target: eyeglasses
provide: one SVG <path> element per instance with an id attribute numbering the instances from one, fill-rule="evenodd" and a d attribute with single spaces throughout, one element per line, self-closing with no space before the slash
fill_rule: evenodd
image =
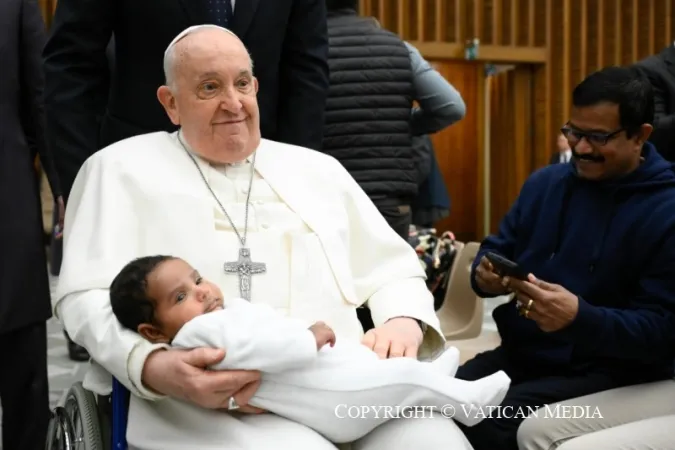
<path id="1" fill-rule="evenodd" d="M 568 126 L 563 126 L 561 131 L 565 137 L 570 143 L 571 145 L 575 145 L 583 139 L 585 138 L 588 143 L 595 146 L 604 146 L 613 138 L 623 131 L 625 130 L 622 128 L 609 133 L 591 132 L 585 132 L 574 129 Z"/>

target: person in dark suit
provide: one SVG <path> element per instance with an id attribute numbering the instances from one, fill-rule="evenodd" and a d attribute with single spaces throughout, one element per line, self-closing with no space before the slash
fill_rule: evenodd
<path id="1" fill-rule="evenodd" d="M 328 91 L 328 43 L 325 0 L 58 0 L 50 36 L 43 54 L 46 79 L 46 98 L 47 128 L 54 150 L 57 168 L 66 200 L 78 171 L 86 159 L 96 151 L 112 143 L 135 135 L 162 130 L 171 131 L 175 129 L 156 97 L 157 88 L 164 83 L 163 61 L 164 51 L 174 37 L 189 26 L 208 23 L 224 26 L 239 36 L 252 56 L 255 74 L 259 82 L 258 102 L 260 106 L 261 134 L 265 138 L 319 150 L 322 146 L 325 102 Z M 72 360 L 81 361 L 89 359 L 85 350 L 68 339 L 69 354 Z M 105 53 L 114 49 L 114 58 Z"/>
<path id="2" fill-rule="evenodd" d="M 675 163 L 675 42 L 657 54 L 640 61 L 633 66 L 648 78 L 654 91 L 655 115 L 654 130 L 649 141 L 654 144 L 658 152 L 667 160 Z"/>
<path id="3" fill-rule="evenodd" d="M 2 0 L 0 4 L 0 60 L 2 64 L 2 75 L 0 79 L 0 193 L 0 209 L 3 213 L 0 240 L 0 399 L 2 406 L 2 449 L 7 450 L 33 450 L 44 449 L 50 413 L 47 365 L 47 337 L 46 322 L 52 316 L 39 186 L 35 173 L 34 155 L 39 155 L 42 167 L 46 174 L 54 197 L 58 199 L 62 194 L 44 133 L 44 114 L 42 102 L 43 79 L 41 53 L 45 40 L 45 26 L 36 0 Z M 58 211 L 63 218 L 63 201 Z"/>

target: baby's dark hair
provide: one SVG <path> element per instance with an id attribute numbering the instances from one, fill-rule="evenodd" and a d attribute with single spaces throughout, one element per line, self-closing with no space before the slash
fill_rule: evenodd
<path id="1" fill-rule="evenodd" d="M 137 258 L 126 265 L 113 280 L 110 287 L 110 299 L 113 312 L 119 322 L 126 328 L 137 331 L 139 325 L 146 323 L 151 324 L 155 323 L 154 311 L 156 302 L 147 294 L 147 276 L 163 262 L 176 258 L 165 255 L 156 255 Z"/>

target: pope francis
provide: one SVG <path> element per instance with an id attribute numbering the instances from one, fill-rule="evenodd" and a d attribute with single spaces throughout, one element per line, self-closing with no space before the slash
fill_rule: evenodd
<path id="1" fill-rule="evenodd" d="M 265 303 L 285 314 L 310 322 L 325 321 L 340 339 L 360 341 L 384 358 L 405 357 L 431 358 L 443 349 L 444 341 L 415 251 L 390 228 L 362 190 L 337 161 L 316 151 L 261 139 L 256 95 L 258 87 L 246 48 L 230 31 L 213 26 L 199 26 L 184 31 L 170 44 L 165 55 L 166 85 L 158 88 L 158 99 L 180 131 L 172 134 L 161 132 L 134 137 L 112 145 L 91 156 L 78 174 L 67 206 L 63 260 L 55 310 L 71 337 L 90 352 L 93 361 L 84 386 L 102 395 L 111 392 L 111 373 L 132 392 L 127 437 L 131 449 L 197 450 L 332 449 L 336 447 L 311 429 L 246 405 L 257 389 L 260 375 L 256 372 L 203 370 L 227 357 L 227 350 L 207 349 L 179 350 L 148 342 L 134 332 L 122 329 L 113 316 L 107 290 L 117 272 L 133 258 L 154 254 L 173 254 L 190 261 L 220 286 L 226 297 L 242 297 L 254 303 Z M 352 450 L 400 449 L 451 450 L 471 448 L 452 419 L 394 419 L 351 445 Z M 376 327 L 364 335 L 355 308 L 365 303 L 370 307 Z M 183 431 L 169 440 L 159 432 L 156 422 Z M 211 424 L 209 433 L 191 431 L 206 422 Z"/>

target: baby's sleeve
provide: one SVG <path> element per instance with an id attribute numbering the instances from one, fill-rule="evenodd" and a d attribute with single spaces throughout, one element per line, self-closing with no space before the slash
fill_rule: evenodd
<path id="1" fill-rule="evenodd" d="M 210 368 L 214 370 L 256 370 L 269 373 L 275 373 L 303 367 L 312 363 L 317 356 L 317 346 L 315 336 L 310 330 L 294 320 L 288 320 L 280 314 L 271 314 L 268 309 L 259 308 L 246 302 L 248 306 L 239 305 L 199 316 L 185 324 L 174 338 L 172 345 L 181 348 L 211 347 L 225 349 L 226 355 L 222 361 Z"/>

